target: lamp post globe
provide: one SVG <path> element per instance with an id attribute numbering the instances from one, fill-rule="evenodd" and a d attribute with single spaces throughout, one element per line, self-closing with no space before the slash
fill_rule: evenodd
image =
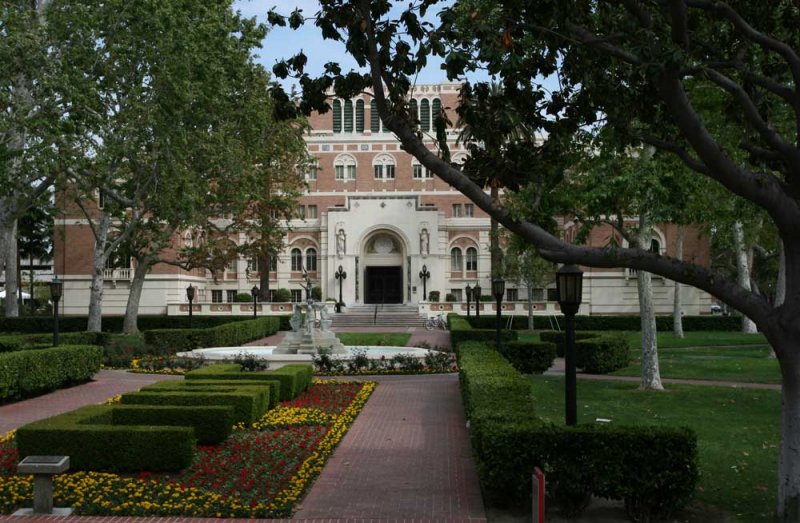
<path id="1" fill-rule="evenodd" d="M 428 267 L 424 264 L 419 274 L 420 279 L 422 279 L 423 285 L 423 300 L 427 302 L 427 290 L 426 283 L 428 279 L 429 279 L 431 275 L 427 268 Z"/>
<path id="2" fill-rule="evenodd" d="M 187 299 L 189 303 L 189 328 L 193 327 L 192 326 L 193 301 L 195 296 L 195 288 L 190 284 L 186 289 L 186 293 Z"/>
<path id="3" fill-rule="evenodd" d="M 565 354 L 565 420 L 567 425 L 575 425 L 577 420 L 576 367 L 575 354 L 575 325 L 574 318 L 579 309 L 582 299 L 582 282 L 583 272 L 575 265 L 564 265 L 556 273 L 556 281 L 560 307 L 565 316 L 566 335 Z"/>
<path id="4" fill-rule="evenodd" d="M 340 313 L 342 308 L 344 305 L 342 297 L 343 280 L 346 279 L 347 275 L 346 271 L 344 271 L 343 266 L 339 265 L 337 270 L 334 274 L 335 279 L 339 281 L 339 299 L 334 310 L 338 313 Z"/>
<path id="5" fill-rule="evenodd" d="M 465 290 L 467 305 L 467 316 L 469 319 L 470 315 L 470 306 L 472 294 L 472 289 L 469 284 L 467 284 Z"/>

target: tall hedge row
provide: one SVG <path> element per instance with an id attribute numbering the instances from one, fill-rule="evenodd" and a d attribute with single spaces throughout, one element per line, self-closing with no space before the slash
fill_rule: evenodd
<path id="1" fill-rule="evenodd" d="M 53 331 L 53 318 L 49 316 L 30 316 L 26 317 L 0 317 L 0 332 L 15 333 L 45 333 Z M 146 315 L 139 315 L 138 320 L 138 326 L 140 330 L 145 331 L 154 329 L 189 328 L 188 316 Z M 245 316 L 193 316 L 192 323 L 192 328 L 210 328 L 229 323 L 251 320 L 253 315 Z M 87 316 L 67 316 L 59 318 L 59 328 L 61 332 L 76 332 L 85 331 L 87 326 Z M 103 316 L 102 326 L 104 332 L 122 332 L 123 316 Z M 286 320 L 287 330 L 289 316 L 284 316 Z"/>
<path id="2" fill-rule="evenodd" d="M 493 323 L 492 328 L 482 329 L 473 328 L 472 324 L 464 317 L 454 314 L 449 314 L 447 318 L 452 345 L 456 346 L 460 343 L 470 341 L 496 342 L 496 330 Z M 519 338 L 515 330 L 501 329 L 501 339 L 503 343 L 515 341 Z"/>
<path id="3" fill-rule="evenodd" d="M 631 330 L 638 331 L 641 327 L 639 315 L 621 316 L 591 316 L 579 315 L 575 317 L 576 329 L 581 330 L 601 331 L 606 330 Z M 724 316 L 705 315 L 701 316 L 683 316 L 684 331 L 738 331 L 741 327 L 741 318 L 737 316 Z M 495 327 L 495 316 L 490 314 L 477 318 L 473 316 L 469 318 L 470 324 L 475 328 L 489 329 Z M 657 316 L 656 321 L 658 331 L 672 331 L 673 325 L 672 316 Z M 527 329 L 527 315 L 515 315 L 513 318 L 512 329 Z M 534 321 L 541 328 L 549 318 L 546 316 L 535 316 Z M 561 314 L 555 317 L 559 325 L 564 326 L 564 318 Z M 508 324 L 509 316 L 502 316 L 503 326 Z"/>
<path id="4" fill-rule="evenodd" d="M 589 332 L 579 332 L 575 332 L 576 348 L 576 366 L 588 374 L 606 374 L 627 366 L 630 361 L 631 348 L 625 336 L 619 333 Z M 562 331 L 542 331 L 539 339 L 555 344 L 558 356 L 563 357 L 565 352 L 566 333 Z"/>
<path id="5" fill-rule="evenodd" d="M 16 400 L 41 394 L 69 385 L 89 380 L 100 369 L 102 358 L 102 348 L 97 346 L 59 346 L 61 347 L 37 350 L 0 353 L 0 400 Z"/>
<path id="6" fill-rule="evenodd" d="M 206 347 L 223 347 L 238 346 L 250 341 L 269 336 L 277 332 L 280 324 L 280 319 L 276 317 L 263 317 L 258 319 L 228 323 L 211 328 L 173 329 L 156 329 L 145 331 L 144 335 L 145 343 L 160 353 L 172 353 Z"/>
<path id="7" fill-rule="evenodd" d="M 39 349 L 52 347 L 53 337 L 53 333 L 37 333 L 30 334 L 4 335 L 0 336 L 0 353 L 5 352 L 11 352 L 21 350 Z M 59 342 L 63 345 L 105 345 L 110 337 L 109 333 L 81 332 L 67 332 L 59 334 Z"/>
<path id="8" fill-rule="evenodd" d="M 555 504 L 566 514 L 575 515 L 581 511 L 588 495 L 623 500 L 632 516 L 640 519 L 667 514 L 684 506 L 691 500 L 698 479 L 696 436 L 686 428 L 637 427 L 584 425 L 569 427 L 543 423 L 536 416 L 528 382 L 496 351 L 482 343 L 469 342 L 459 346 L 459 371 L 466 412 L 470 422 L 470 435 L 480 479 L 487 501 L 498 506 L 530 506 L 531 473 L 536 465 L 545 471 L 549 504 Z"/>

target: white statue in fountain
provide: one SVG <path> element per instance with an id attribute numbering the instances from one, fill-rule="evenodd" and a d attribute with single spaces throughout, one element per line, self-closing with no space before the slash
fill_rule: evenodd
<path id="1" fill-rule="evenodd" d="M 335 354 L 341 354 L 346 353 L 344 346 L 330 329 L 332 321 L 329 317 L 326 303 L 318 302 L 311 298 L 313 285 L 304 269 L 303 273 L 308 299 L 305 303 L 295 305 L 290 323 L 292 329 L 277 346 L 272 354 L 317 354 L 320 349 L 325 349 Z"/>

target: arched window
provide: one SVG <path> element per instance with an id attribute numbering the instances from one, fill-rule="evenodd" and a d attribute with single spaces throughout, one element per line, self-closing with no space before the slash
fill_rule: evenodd
<path id="1" fill-rule="evenodd" d="M 340 100 L 333 100 L 333 109 L 332 114 L 333 122 L 333 132 L 338 133 L 342 132 L 342 108 Z"/>
<path id="2" fill-rule="evenodd" d="M 313 272 L 317 270 L 317 251 L 313 248 L 309 248 L 306 252 L 306 271 Z"/>
<path id="3" fill-rule="evenodd" d="M 269 258 L 269 272 L 277 272 L 278 259 L 277 255 L 270 255 Z"/>
<path id="4" fill-rule="evenodd" d="M 442 107 L 441 101 L 438 97 L 432 101 L 432 120 L 434 123 L 436 119 L 440 116 Z"/>
<path id="5" fill-rule="evenodd" d="M 374 157 L 373 163 L 374 179 L 395 179 L 395 161 L 393 156 L 388 154 L 382 154 Z"/>
<path id="6" fill-rule="evenodd" d="M 356 180 L 356 169 L 357 165 L 354 157 L 348 154 L 340 154 L 334 161 L 334 171 L 336 180 Z"/>
<path id="7" fill-rule="evenodd" d="M 459 272 L 463 270 L 463 258 L 461 249 L 458 247 L 454 247 L 451 251 L 451 272 Z"/>
<path id="8" fill-rule="evenodd" d="M 381 128 L 381 123 L 380 118 L 378 112 L 376 100 L 372 99 L 370 103 L 370 129 L 372 133 L 376 133 L 380 132 Z"/>
<path id="9" fill-rule="evenodd" d="M 302 270 L 302 254 L 300 248 L 295 248 L 291 250 L 291 270 L 294 272 L 298 272 Z"/>
<path id="10" fill-rule="evenodd" d="M 343 127 L 345 132 L 353 132 L 353 105 L 352 100 L 346 100 L 344 103 L 344 123 Z"/>
<path id="11" fill-rule="evenodd" d="M 355 122 L 356 132 L 363 133 L 364 129 L 364 101 L 359 99 L 356 103 L 356 117 Z"/>
<path id="12" fill-rule="evenodd" d="M 466 251 L 466 271 L 478 271 L 478 260 L 477 249 L 473 247 L 469 247 Z"/>
<path id="13" fill-rule="evenodd" d="M 420 126 L 423 131 L 430 131 L 431 127 L 430 108 L 430 102 L 426 99 L 422 99 L 420 103 Z"/>
<path id="14" fill-rule="evenodd" d="M 660 254 L 661 253 L 660 242 L 656 239 L 651 239 L 650 247 L 649 251 L 656 254 Z"/>

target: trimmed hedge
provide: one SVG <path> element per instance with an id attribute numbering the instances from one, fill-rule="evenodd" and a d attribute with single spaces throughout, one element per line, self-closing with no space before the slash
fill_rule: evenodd
<path id="1" fill-rule="evenodd" d="M 530 503 L 531 472 L 536 465 L 547 473 L 548 495 L 565 513 L 575 515 L 581 511 L 587 495 L 624 500 L 630 513 L 638 518 L 663 515 L 681 508 L 690 501 L 698 478 L 696 436 L 691 430 L 683 428 L 605 426 L 589 425 L 566 427 L 542 423 L 535 415 L 528 382 L 498 353 L 485 344 L 464 342 L 459 348 L 459 372 L 466 413 L 470 421 L 470 435 L 479 476 L 488 503 L 501 506 L 524 506 Z"/>
<path id="2" fill-rule="evenodd" d="M 121 395 L 121 404 L 126 405 L 197 406 L 227 405 L 233 407 L 234 423 L 243 423 L 248 425 L 261 418 L 269 408 L 269 387 L 253 387 L 232 385 L 227 388 L 221 387 L 212 391 L 154 390 L 140 391 Z"/>
<path id="3" fill-rule="evenodd" d="M 210 392 L 224 388 L 229 388 L 233 385 L 238 386 L 269 387 L 269 407 L 270 409 L 276 406 L 280 397 L 280 382 L 276 380 L 240 380 L 233 382 L 230 380 L 203 380 L 193 379 L 185 380 L 166 380 L 157 382 L 142 388 L 141 391 L 158 391 L 163 390 L 191 392 L 196 391 Z"/>
<path id="4" fill-rule="evenodd" d="M 505 345 L 505 355 L 517 371 L 524 374 L 541 374 L 547 370 L 552 366 L 556 356 L 556 347 L 554 343 L 546 342 L 511 341 Z"/>
<path id="5" fill-rule="evenodd" d="M 16 443 L 20 456 L 37 455 L 70 455 L 70 470 L 91 470 L 121 472 L 162 471 L 178 471 L 190 465 L 195 451 L 194 429 L 187 426 L 111 426 L 111 412 L 114 407 L 106 405 L 90 405 L 73 411 L 20 427 L 16 433 Z"/>
<path id="6" fill-rule="evenodd" d="M 186 380 L 234 380 L 259 381 L 263 380 L 280 382 L 281 401 L 288 401 L 294 399 L 307 389 L 311 383 L 313 375 L 313 369 L 312 365 L 297 364 L 287 365 L 275 370 L 271 370 L 255 372 L 241 372 L 239 365 L 235 364 L 216 364 L 191 371 L 185 374 Z"/>
<path id="7" fill-rule="evenodd" d="M 595 374 L 606 374 L 627 366 L 630 361 L 630 346 L 624 335 L 603 334 L 593 338 L 576 341 L 576 366 L 582 369 L 584 373 Z"/>
<path id="8" fill-rule="evenodd" d="M 544 342 L 550 342 L 556 344 L 557 356 L 560 357 L 564 357 L 565 353 L 566 335 L 564 331 L 542 331 L 539 333 L 540 339 Z M 581 340 L 593 338 L 601 334 L 597 332 L 579 332 L 575 332 L 575 337 L 576 343 Z"/>
<path id="9" fill-rule="evenodd" d="M 28 334 L 8 335 L 0 336 L 0 353 L 4 352 L 8 352 L 46 348 L 52 347 L 53 337 L 53 333 L 38 333 L 36 334 Z M 110 337 L 109 333 L 81 332 L 68 332 L 59 334 L 59 339 L 60 345 L 105 345 Z"/>
<path id="10" fill-rule="evenodd" d="M 115 405 L 111 411 L 111 421 L 113 425 L 138 425 L 189 426 L 193 428 L 198 444 L 213 445 L 221 443 L 231 434 L 234 422 L 234 410 L 232 406 L 162 406 L 140 405 Z"/>
<path id="11" fill-rule="evenodd" d="M 0 317 L 0 332 L 29 333 L 45 333 L 53 331 L 53 316 Z M 188 328 L 188 316 L 146 315 L 140 315 L 137 319 L 139 329 L 143 331 L 155 329 L 182 328 Z M 194 316 L 192 320 L 192 328 L 210 328 L 229 323 L 252 320 L 252 315 L 245 316 Z M 86 331 L 88 320 L 87 316 L 61 316 L 59 320 L 59 329 L 61 333 Z M 102 320 L 102 327 L 104 332 L 122 332 L 124 318 L 120 316 L 104 316 Z"/>
<path id="12" fill-rule="evenodd" d="M 45 393 L 69 385 L 89 380 L 100 369 L 102 358 L 102 348 L 97 346 L 59 346 L 61 347 L 36 350 L 25 350 L 0 354 L 0 400 L 15 400 Z"/>
<path id="13" fill-rule="evenodd" d="M 460 343 L 472 341 L 496 342 L 496 331 L 494 328 L 490 329 L 474 329 L 469 321 L 464 317 L 452 313 L 447 316 L 448 323 L 448 327 L 450 331 L 451 342 L 455 347 Z M 518 333 L 513 330 L 502 329 L 501 332 L 501 339 L 504 344 L 518 340 Z"/>
<path id="14" fill-rule="evenodd" d="M 171 329 L 157 329 L 145 331 L 144 338 L 147 345 L 159 352 L 172 354 L 182 351 L 205 347 L 223 347 L 238 346 L 250 341 L 269 336 L 278 331 L 280 321 L 278 317 L 263 317 L 255 319 L 224 324 L 213 328 Z"/>

